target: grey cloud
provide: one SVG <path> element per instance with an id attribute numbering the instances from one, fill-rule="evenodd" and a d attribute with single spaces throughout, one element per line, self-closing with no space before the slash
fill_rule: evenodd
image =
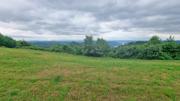
<path id="1" fill-rule="evenodd" d="M 40 34 L 48 33 L 58 35 L 84 35 L 89 33 L 96 35 L 111 32 L 118 30 L 122 30 L 128 32 L 133 30 L 131 29 L 136 29 L 145 31 L 150 31 L 160 33 L 176 33 L 176 34 L 180 33 L 180 1 L 178 0 L 165 0 L 167 1 L 161 0 L 17 0 L 13 0 L 5 1 L 7 0 L 2 0 L 2 2 L 0 5 L 0 22 L 8 23 L 11 22 L 21 25 L 23 25 L 26 27 L 19 27 L 18 30 L 26 31 L 30 31 L 35 33 Z M 1 6 L 1 4 L 7 6 Z"/>

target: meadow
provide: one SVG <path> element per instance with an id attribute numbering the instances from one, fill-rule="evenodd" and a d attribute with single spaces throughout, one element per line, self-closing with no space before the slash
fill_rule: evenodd
<path id="1" fill-rule="evenodd" d="M 128 59 L 124 59 L 102 58 L 81 56 L 73 55 L 62 53 L 56 53 L 25 49 L 20 49 L 0 48 L 0 101 L 180 101 L 180 60 L 148 60 Z"/>

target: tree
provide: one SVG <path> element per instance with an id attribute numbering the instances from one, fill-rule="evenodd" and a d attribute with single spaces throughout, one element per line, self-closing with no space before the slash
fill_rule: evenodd
<path id="1" fill-rule="evenodd" d="M 3 36 L 0 32 L 0 46 L 3 46 L 7 47 L 12 48 L 16 47 L 16 41 L 11 38 L 7 36 Z"/>
<path id="2" fill-rule="evenodd" d="M 160 44 L 161 42 L 160 38 L 157 36 L 152 36 L 149 41 L 148 43 L 151 44 Z"/>
<path id="3" fill-rule="evenodd" d="M 84 40 L 84 47 L 83 54 L 89 56 L 94 56 L 94 47 L 95 49 L 94 44 L 93 37 L 91 36 L 86 36 L 86 38 Z"/>
<path id="4" fill-rule="evenodd" d="M 94 40 L 93 42 L 93 37 L 91 36 L 86 36 L 86 38 L 84 40 L 84 45 L 83 54 L 89 56 L 93 56 L 98 57 L 107 55 L 107 54 L 109 47 L 108 43 L 103 39 L 97 39 L 96 43 Z"/>
<path id="5" fill-rule="evenodd" d="M 69 45 L 64 45 L 62 46 L 63 52 L 68 53 L 69 53 L 73 54 L 74 52 L 73 47 L 72 47 Z"/>
<path id="6" fill-rule="evenodd" d="M 98 38 L 96 42 L 96 47 L 100 54 L 98 55 L 102 56 L 106 56 L 108 53 L 110 49 L 110 47 L 108 43 L 103 39 L 102 38 Z"/>
<path id="7" fill-rule="evenodd" d="M 169 38 L 168 37 L 166 41 L 169 42 L 175 42 L 175 40 L 174 36 L 170 35 Z"/>
<path id="8" fill-rule="evenodd" d="M 72 47 L 72 52 L 73 54 L 82 55 L 83 53 L 82 54 L 83 49 L 82 51 L 83 47 L 82 43 L 72 42 L 70 44 L 71 49 Z"/>
<path id="9" fill-rule="evenodd" d="M 0 46 L 4 46 L 4 37 L 0 32 Z"/>

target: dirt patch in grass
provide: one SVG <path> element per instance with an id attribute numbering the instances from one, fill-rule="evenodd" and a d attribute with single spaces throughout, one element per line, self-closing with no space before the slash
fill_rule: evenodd
<path id="1" fill-rule="evenodd" d="M 56 66 L 54 67 L 53 67 L 40 71 L 37 73 L 36 72 L 36 77 L 39 78 L 45 78 L 53 76 L 62 75 L 63 77 L 67 77 L 71 76 L 74 77 L 71 75 L 76 75 L 85 74 L 94 70 L 94 68 L 87 68 L 79 66 L 76 66 L 69 68 L 70 67 Z"/>
<path id="2" fill-rule="evenodd" d="M 38 78 L 45 78 L 50 76 L 54 76 L 59 74 L 65 76 L 71 75 L 72 73 L 72 71 L 66 68 L 56 67 L 51 67 L 53 68 L 46 69 L 41 71 L 36 74 Z"/>

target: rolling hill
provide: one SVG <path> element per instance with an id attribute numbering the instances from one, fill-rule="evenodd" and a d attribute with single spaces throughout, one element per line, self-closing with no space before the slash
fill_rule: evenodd
<path id="1" fill-rule="evenodd" d="M 123 59 L 101 58 L 89 57 L 72 55 L 63 53 L 55 53 L 39 51 L 24 49 L 20 49 L 0 48 L 0 101 L 180 101 L 180 60 L 143 60 Z"/>

